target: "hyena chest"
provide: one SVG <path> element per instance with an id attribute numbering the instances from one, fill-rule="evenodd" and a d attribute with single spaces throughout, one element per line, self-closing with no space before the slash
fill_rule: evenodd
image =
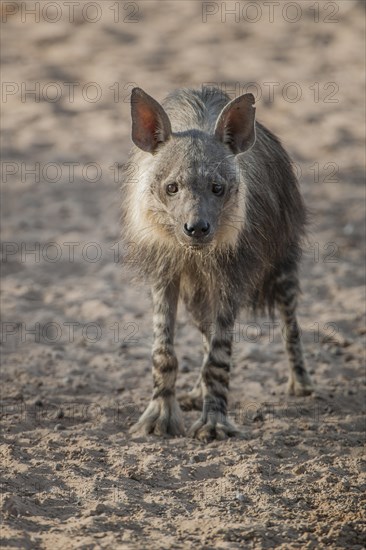
<path id="1" fill-rule="evenodd" d="M 187 308 L 197 321 L 208 316 L 212 316 L 220 300 L 220 296 L 224 289 L 224 274 L 220 274 L 212 265 L 207 265 L 206 263 L 194 262 L 193 264 L 187 263 L 186 267 L 182 271 L 180 277 L 180 296 Z"/>

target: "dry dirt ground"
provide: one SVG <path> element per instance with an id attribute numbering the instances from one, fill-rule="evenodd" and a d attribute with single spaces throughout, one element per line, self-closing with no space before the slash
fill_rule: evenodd
<path id="1" fill-rule="evenodd" d="M 237 20 L 224 12 L 236 3 L 203 3 L 190 1 L 80 2 L 72 8 L 65 2 L 2 2 L 2 75 L 3 85 L 2 198 L 3 277 L 2 282 L 2 547 L 31 549 L 250 548 L 365 548 L 365 476 L 363 406 L 365 383 L 363 340 L 365 333 L 363 275 L 364 219 L 364 87 L 365 5 L 363 1 L 269 3 L 238 2 Z M 240 317 L 235 332 L 235 366 L 232 376 L 230 414 L 247 433 L 247 439 L 212 443 L 206 446 L 188 438 L 164 440 L 152 436 L 133 439 L 127 431 L 149 400 L 152 385 L 150 373 L 151 316 L 148 289 L 132 287 L 117 260 L 125 252 L 119 248 L 119 179 L 130 148 L 129 92 L 136 83 L 160 100 L 169 90 L 182 86 L 199 87 L 203 82 L 226 83 L 232 96 L 248 89 L 257 95 L 257 118 L 279 135 L 295 160 L 306 202 L 312 211 L 312 223 L 302 265 L 301 325 L 307 361 L 317 389 L 313 396 L 297 399 L 286 396 L 287 368 L 280 326 L 264 324 L 269 320 Z M 182 308 L 177 329 L 177 350 L 180 360 L 178 392 L 193 386 L 202 356 L 200 339 Z M 199 413 L 184 413 L 187 428 Z"/>

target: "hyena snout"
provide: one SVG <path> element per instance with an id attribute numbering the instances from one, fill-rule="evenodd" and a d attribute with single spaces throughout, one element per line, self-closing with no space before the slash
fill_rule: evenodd
<path id="1" fill-rule="evenodd" d="M 209 235 L 211 226 L 209 222 L 203 219 L 198 219 L 196 220 L 192 220 L 184 224 L 183 228 L 185 235 L 193 239 L 205 237 Z"/>

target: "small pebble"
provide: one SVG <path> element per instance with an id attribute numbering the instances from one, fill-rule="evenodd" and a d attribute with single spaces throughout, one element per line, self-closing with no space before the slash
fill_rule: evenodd
<path id="1" fill-rule="evenodd" d="M 190 459 L 190 463 L 195 463 L 200 462 L 204 460 L 203 455 L 197 454 L 195 455 L 193 455 Z"/>
<path id="2" fill-rule="evenodd" d="M 350 488 L 350 484 L 349 480 L 345 477 L 344 476 L 341 480 L 341 482 L 344 488 L 347 490 Z"/>
<path id="3" fill-rule="evenodd" d="M 294 473 L 298 475 L 305 473 L 306 469 L 305 465 L 303 464 L 301 465 L 300 465 L 294 468 Z"/>
<path id="4" fill-rule="evenodd" d="M 56 424 L 54 428 L 54 431 L 59 431 L 64 430 L 67 428 L 62 424 Z"/>

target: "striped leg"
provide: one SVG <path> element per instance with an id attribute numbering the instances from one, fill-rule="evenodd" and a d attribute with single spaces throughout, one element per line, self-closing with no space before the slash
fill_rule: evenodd
<path id="1" fill-rule="evenodd" d="M 201 371 L 195 385 L 191 391 L 183 393 L 178 397 L 179 402 L 183 410 L 202 410 L 203 404 L 203 396 L 202 371 L 208 359 L 210 348 L 210 343 L 215 327 L 213 321 L 214 317 L 213 310 L 213 305 L 219 301 L 219 296 L 212 297 L 207 287 L 198 285 L 189 284 L 188 291 L 182 293 L 182 297 L 187 309 L 191 315 L 194 323 L 200 331 L 202 335 L 204 354 Z"/>
<path id="2" fill-rule="evenodd" d="M 288 394 L 300 396 L 311 394 L 314 388 L 305 366 L 299 328 L 296 315 L 298 284 L 296 272 L 295 273 L 283 274 L 278 280 L 276 290 L 276 301 L 285 329 L 286 349 L 288 357 L 290 369 L 288 388 Z"/>
<path id="3" fill-rule="evenodd" d="M 192 390 L 188 392 L 181 394 L 178 398 L 180 404 L 182 409 L 187 411 L 190 410 L 202 410 L 203 404 L 203 393 L 202 376 L 202 372 L 201 372 Z M 210 337 L 209 333 L 205 329 L 201 329 L 203 339 L 204 353 L 203 363 L 201 371 L 202 371 L 207 361 L 209 353 L 210 347 Z"/>
<path id="4" fill-rule="evenodd" d="M 148 406 L 136 425 L 132 427 L 132 432 L 141 431 L 145 433 L 153 433 L 157 435 L 184 435 L 184 428 L 182 414 L 175 396 L 175 387 L 178 364 L 174 349 L 174 331 L 179 291 L 179 283 L 172 283 L 168 286 L 158 284 L 152 289 L 153 307 L 154 341 L 152 353 L 153 373 L 153 396 Z"/>
<path id="5" fill-rule="evenodd" d="M 232 349 L 233 331 L 235 316 L 229 306 L 226 310 L 218 314 L 216 325 L 217 329 L 208 342 L 208 348 L 201 374 L 201 383 L 203 402 L 203 406 L 201 418 L 193 425 L 190 431 L 191 435 L 200 440 L 206 442 L 216 439 L 224 439 L 229 436 L 240 435 L 238 428 L 227 420 L 227 406 Z"/>

